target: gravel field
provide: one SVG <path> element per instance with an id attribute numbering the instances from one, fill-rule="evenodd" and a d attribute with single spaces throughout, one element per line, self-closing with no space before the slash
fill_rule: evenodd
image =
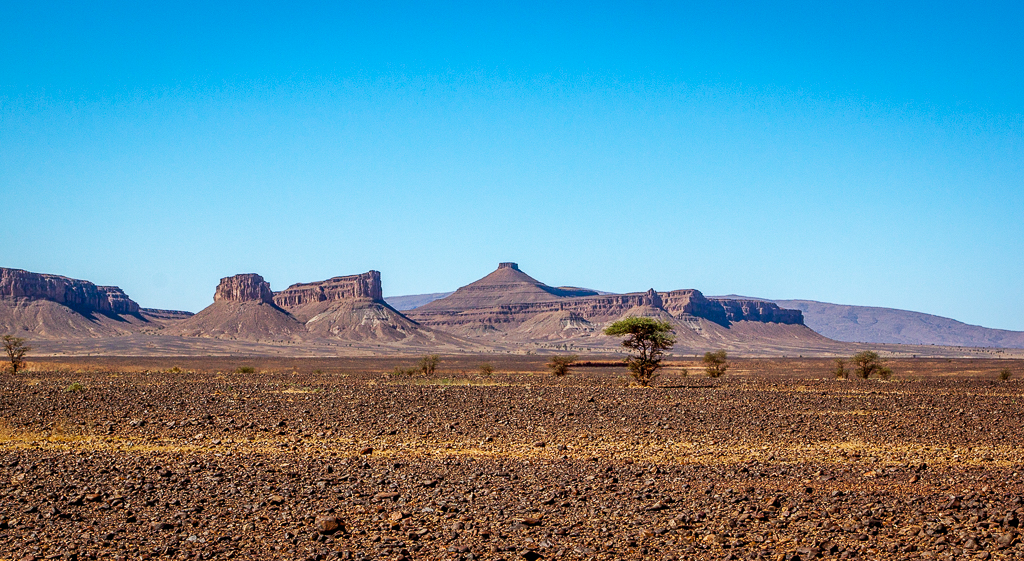
<path id="1" fill-rule="evenodd" d="M 829 360 L 739 359 L 722 379 L 707 379 L 695 363 L 673 363 L 652 389 L 629 386 L 623 369 L 598 361 L 559 379 L 544 372 L 544 357 L 445 357 L 434 377 L 388 375 L 394 367 L 414 365 L 416 358 L 334 359 L 95 359 L 33 364 L 31 370 L 0 379 L 0 559 L 732 559 L 1022 559 L 1024 522 L 1023 364 L 1006 360 L 904 360 L 890 362 L 897 375 L 890 381 L 828 379 Z M 1000 382 L 998 369 L 1009 366 L 1016 376 Z M 483 361 L 496 368 L 490 377 L 478 373 Z M 247 364 L 254 373 L 232 373 Z"/>

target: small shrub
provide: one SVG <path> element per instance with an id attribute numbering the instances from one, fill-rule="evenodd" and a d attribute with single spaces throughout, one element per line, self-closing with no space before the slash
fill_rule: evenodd
<path id="1" fill-rule="evenodd" d="M 567 356 L 552 356 L 547 365 L 555 376 L 563 376 L 568 374 L 571 366 L 580 358 L 576 355 L 569 355 Z"/>
<path id="2" fill-rule="evenodd" d="M 484 363 L 479 366 L 479 370 L 482 375 L 489 376 L 493 374 L 495 370 L 493 366 L 489 363 Z"/>
<path id="3" fill-rule="evenodd" d="M 834 367 L 832 373 L 836 379 L 841 379 L 846 380 L 849 376 L 849 372 L 845 368 L 845 361 L 842 359 L 835 359 L 834 363 Z"/>
<path id="4" fill-rule="evenodd" d="M 885 366 L 882 366 L 878 369 L 877 374 L 880 379 L 887 380 L 891 379 L 893 372 L 890 368 Z"/>
<path id="5" fill-rule="evenodd" d="M 324 373 L 321 369 L 317 369 L 313 371 L 313 374 L 317 375 L 321 375 Z"/>
<path id="6" fill-rule="evenodd" d="M 1008 368 L 1004 368 L 999 372 L 999 376 L 1002 381 L 1007 381 L 1012 377 L 1012 373 L 1010 369 Z"/>
<path id="7" fill-rule="evenodd" d="M 167 370 L 167 373 L 172 373 L 177 374 L 184 373 L 184 370 L 177 366 L 174 366 Z"/>
<path id="8" fill-rule="evenodd" d="M 255 368 L 251 366 L 240 366 L 235 369 L 235 374 L 252 374 L 256 372 Z"/>
<path id="9" fill-rule="evenodd" d="M 419 365 L 419 367 L 423 374 L 428 376 L 432 376 L 440 362 L 440 357 L 436 354 L 430 354 L 421 358 Z"/>
<path id="10" fill-rule="evenodd" d="M 397 365 L 390 374 L 391 377 L 400 378 L 406 378 L 411 377 L 415 375 L 421 371 L 420 367 L 412 367 L 404 368 Z"/>
<path id="11" fill-rule="evenodd" d="M 712 378 L 717 378 L 724 374 L 728 367 L 726 351 L 721 350 L 714 352 L 708 352 L 704 354 L 703 362 L 707 375 Z"/>
<path id="12" fill-rule="evenodd" d="M 84 391 L 84 386 L 80 383 L 76 381 L 67 386 L 64 391 L 67 393 L 78 393 Z"/>

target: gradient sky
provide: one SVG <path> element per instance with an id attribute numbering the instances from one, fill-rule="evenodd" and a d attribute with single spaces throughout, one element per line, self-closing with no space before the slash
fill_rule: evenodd
<path id="1" fill-rule="evenodd" d="M 511 3 L 353 3 L 17 2 L 0 5 L 0 196 L 4 210 L 0 265 L 118 285 L 143 306 L 197 311 L 210 303 L 219 277 L 257 271 L 274 287 L 380 269 L 386 296 L 454 290 L 510 260 L 541 281 L 620 292 L 696 288 L 709 295 L 729 293 L 911 309 L 1003 329 L 1024 330 L 1024 4 L 1017 2 Z"/>

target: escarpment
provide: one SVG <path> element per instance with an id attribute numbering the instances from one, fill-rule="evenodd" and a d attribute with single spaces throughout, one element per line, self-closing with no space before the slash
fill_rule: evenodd
<path id="1" fill-rule="evenodd" d="M 108 314 L 137 314 L 140 309 L 138 304 L 130 299 L 121 289 L 115 286 L 98 286 L 91 282 L 56 275 L 35 273 L 18 269 L 0 268 L 0 298 L 10 300 L 20 299 L 25 301 L 44 300 L 58 303 L 84 313 L 96 312 Z"/>
<path id="2" fill-rule="evenodd" d="M 539 313 L 566 312 L 575 314 L 589 321 L 606 321 L 619 318 L 638 308 L 647 308 L 661 310 L 674 317 L 695 317 L 704 319 L 726 327 L 733 322 L 744 321 L 802 325 L 802 316 L 800 310 L 784 310 L 770 302 L 751 300 L 709 299 L 695 289 L 677 290 L 660 293 L 652 289 L 645 292 L 621 294 L 604 294 L 584 289 L 553 289 L 522 272 L 515 263 L 502 263 L 497 270 L 480 280 L 461 288 L 449 296 L 407 312 L 409 316 L 428 325 L 458 325 L 476 322 L 488 324 L 518 324 Z"/>
<path id="3" fill-rule="evenodd" d="M 681 340 L 698 345 L 711 342 L 725 346 L 733 339 L 748 337 L 742 333 L 756 333 L 758 337 L 791 339 L 794 335 L 822 339 L 803 325 L 802 314 L 797 310 L 785 310 L 772 303 L 754 300 L 711 299 L 694 289 L 659 292 L 652 289 L 642 293 L 608 294 L 586 289 L 551 287 L 527 275 L 514 263 L 502 263 L 495 271 L 447 296 L 406 312 L 410 318 L 424 325 L 466 336 L 528 341 L 542 340 L 565 341 L 589 337 L 600 337 L 604 325 L 627 316 L 650 316 L 673 323 Z M 751 322 L 765 325 L 755 330 L 733 328 Z"/>
<path id="4" fill-rule="evenodd" d="M 0 268 L 0 331 L 41 339 L 65 340 L 132 336 L 110 345 L 115 349 L 164 348 L 185 352 L 193 345 L 206 348 L 253 348 L 254 343 L 305 351 L 326 352 L 343 347 L 358 352 L 379 352 L 389 348 L 421 351 L 477 351 L 528 352 L 543 348 L 604 352 L 617 350 L 619 340 L 603 335 L 605 326 L 630 315 L 651 317 L 671 323 L 679 341 L 675 348 L 680 352 L 711 349 L 760 350 L 785 354 L 792 349 L 832 349 L 835 344 L 804 327 L 801 311 L 784 309 L 769 301 L 740 298 L 709 298 L 694 289 L 613 294 L 580 287 L 546 285 L 522 271 L 516 263 L 504 262 L 490 274 L 447 295 L 403 314 L 383 300 L 381 273 L 374 271 L 293 284 L 277 293 L 259 273 L 245 273 L 221 278 L 213 292 L 212 303 L 196 314 L 139 307 L 122 289 L 59 276 Z M 188 342 L 190 338 L 216 339 L 220 341 Z"/>
<path id="5" fill-rule="evenodd" d="M 118 336 L 133 332 L 149 324 L 149 320 L 140 313 L 139 305 L 128 297 L 123 290 L 114 286 L 99 286 L 89 281 L 70 278 L 58 275 L 35 273 L 19 269 L 0 268 L 0 333 L 12 333 L 32 339 L 64 339 Z"/>
<path id="6" fill-rule="evenodd" d="M 264 342 L 330 344 L 342 341 L 351 342 L 400 343 L 404 345 L 428 347 L 460 346 L 455 338 L 419 325 L 385 303 L 382 296 L 380 272 L 370 271 L 364 274 L 334 277 L 323 281 L 293 284 L 283 291 L 273 292 L 269 284 L 258 274 L 243 274 L 222 278 L 215 292 L 213 304 L 169 329 L 166 333 L 190 337 L 203 337 Z"/>
<path id="7" fill-rule="evenodd" d="M 340 302 L 360 300 L 365 300 L 386 305 L 383 301 L 380 272 L 371 270 L 366 273 L 355 275 L 334 277 L 323 281 L 293 284 L 284 290 L 273 294 L 273 302 L 277 305 L 301 316 L 311 317 Z"/>

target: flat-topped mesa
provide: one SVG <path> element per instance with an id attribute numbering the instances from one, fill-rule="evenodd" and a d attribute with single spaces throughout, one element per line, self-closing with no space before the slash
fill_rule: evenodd
<path id="1" fill-rule="evenodd" d="M 273 304 L 273 294 L 270 288 L 270 284 L 258 274 L 250 273 L 248 274 L 240 274 L 229 277 L 222 278 L 215 292 L 214 302 L 253 302 Z"/>
<path id="2" fill-rule="evenodd" d="M 378 302 L 383 302 L 380 272 L 372 270 L 362 274 L 336 277 L 319 282 L 293 284 L 284 290 L 273 294 L 273 302 L 283 308 L 294 308 L 322 302 L 329 302 L 347 300 L 367 299 Z"/>
<path id="3" fill-rule="evenodd" d="M 710 300 L 718 303 L 724 309 L 728 322 L 743 321 L 749 321 L 798 325 L 804 325 L 802 311 L 793 309 L 785 309 L 772 302 L 753 299 L 716 299 Z"/>
<path id="4" fill-rule="evenodd" d="M 520 270 L 518 264 L 513 262 L 502 262 L 498 264 L 498 269 L 510 269 L 518 271 Z"/>
<path id="5" fill-rule="evenodd" d="M 34 273 L 18 269 L 0 268 L 0 298 L 32 300 L 49 300 L 70 307 L 82 312 L 96 312 L 115 314 L 138 314 L 139 305 L 133 301 L 118 287 L 98 286 L 88 281 L 69 278 L 57 275 Z"/>

